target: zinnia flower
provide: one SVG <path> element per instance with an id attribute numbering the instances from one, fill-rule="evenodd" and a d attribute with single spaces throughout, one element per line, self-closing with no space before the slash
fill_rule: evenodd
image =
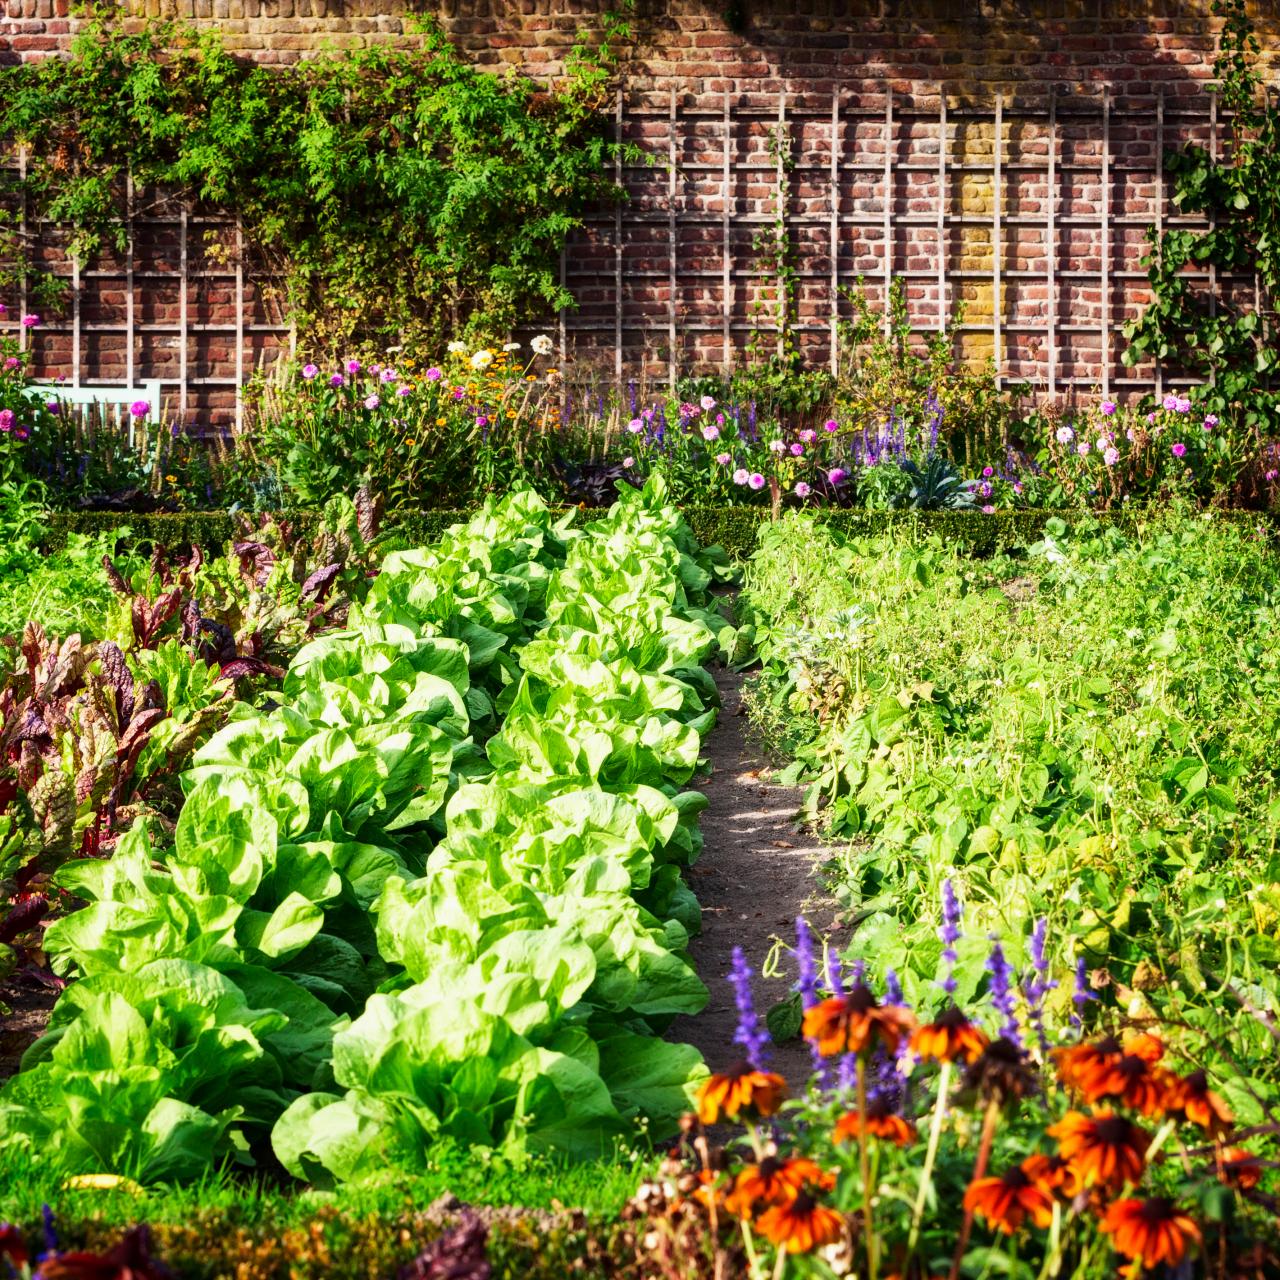
<path id="1" fill-rule="evenodd" d="M 12 430 L 15 420 L 15 416 L 12 410 L 6 408 L 0 411 L 0 432 L 8 432 Z"/>
<path id="2" fill-rule="evenodd" d="M 764 1117 L 774 1114 L 788 1094 L 785 1080 L 775 1073 L 756 1070 L 743 1061 L 726 1072 L 710 1076 L 699 1088 L 696 1103 L 697 1114 L 702 1124 L 714 1124 L 723 1118 L 736 1119 L 741 1113 Z"/>
<path id="3" fill-rule="evenodd" d="M 880 1006 L 869 988 L 859 982 L 847 995 L 830 997 L 806 1012 L 803 1021 L 803 1033 L 806 1039 L 815 1041 L 819 1051 L 825 1058 L 847 1053 L 861 1054 L 880 1042 L 890 1055 L 896 1054 L 900 1042 L 912 1031 L 914 1020 L 908 1009 L 892 1005 Z"/>
<path id="4" fill-rule="evenodd" d="M 847 479 L 848 473 L 845 469 L 837 467 L 829 471 L 827 476 L 828 483 L 834 487 L 837 487 Z"/>
<path id="5" fill-rule="evenodd" d="M 1205 431 L 1210 431 L 1219 424 L 1219 418 L 1213 414 L 1207 414 L 1203 421 L 1202 426 Z"/>
<path id="6" fill-rule="evenodd" d="M 329 381 L 330 387 L 339 388 L 345 385 L 345 379 L 341 373 L 335 373 L 330 377 Z"/>
<path id="7" fill-rule="evenodd" d="M 1080 457 L 1087 457 L 1090 452 L 1090 444 L 1086 441 L 1081 441 L 1077 446 L 1077 452 Z"/>
<path id="8" fill-rule="evenodd" d="M 380 377 L 381 382 L 385 384 L 396 381 L 398 375 L 395 369 L 391 367 L 386 367 L 381 370 Z"/>
<path id="9" fill-rule="evenodd" d="M 743 468 L 739 468 L 734 471 L 732 478 L 735 484 L 742 485 L 747 484 L 749 479 L 749 473 Z"/>
<path id="10" fill-rule="evenodd" d="M 22 362 L 21 359 L 15 356 L 10 356 L 5 359 L 4 363 L 4 367 L 10 370 L 15 369 L 20 367 Z"/>
<path id="11" fill-rule="evenodd" d="M 807 1191 L 801 1191 L 791 1200 L 783 1204 L 775 1205 L 764 1212 L 757 1221 L 757 1227 L 771 1243 L 791 1254 L 811 1252 L 816 1247 L 836 1242 L 844 1232 L 844 1220 L 838 1212 L 822 1204 Z"/>
<path id="12" fill-rule="evenodd" d="M 361 362 L 354 358 L 347 361 L 345 366 L 347 374 L 354 375 L 359 373 L 362 367 Z"/>
<path id="13" fill-rule="evenodd" d="M 1194 1221 L 1169 1200 L 1161 1196 L 1144 1200 L 1132 1199 L 1117 1200 L 1108 1207 L 1098 1228 L 1112 1237 L 1115 1250 L 1149 1268 L 1163 1263 L 1173 1268 L 1183 1260 L 1190 1242 L 1200 1242 L 1201 1234 Z"/>
<path id="14" fill-rule="evenodd" d="M 26 328 L 31 329 L 40 326 L 41 322 L 39 315 L 32 313 L 24 315 L 21 319 L 21 325 Z"/>
<path id="15" fill-rule="evenodd" d="M 1162 407 L 1168 411 L 1173 411 L 1176 407 L 1178 398 L 1171 394 L 1164 396 L 1162 403 Z"/>
<path id="16" fill-rule="evenodd" d="M 547 335 L 536 335 L 531 341 L 531 348 L 536 355 L 541 356 L 548 356 L 552 353 L 554 346 L 552 339 Z"/>
<path id="17" fill-rule="evenodd" d="M 1171 451 L 1174 456 L 1180 459 L 1186 454 L 1186 445 L 1181 442 L 1177 442 L 1172 445 Z"/>
<path id="18" fill-rule="evenodd" d="M 799 440 L 806 444 L 812 444 L 816 438 L 816 432 L 812 429 L 807 428 L 799 432 Z"/>
<path id="19" fill-rule="evenodd" d="M 916 1127 L 894 1111 L 886 1098 L 876 1098 L 867 1105 L 865 1129 L 869 1135 L 904 1148 L 916 1139 Z M 857 1111 L 850 1111 L 840 1117 L 833 1130 L 832 1138 L 835 1142 L 841 1143 L 858 1137 L 863 1129 L 862 1115 Z"/>
<path id="20" fill-rule="evenodd" d="M 802 456 L 804 452 L 804 448 L 801 443 L 795 442 L 790 446 L 789 450 L 792 456 Z"/>
<path id="21" fill-rule="evenodd" d="M 460 341 L 455 340 L 448 343 L 447 350 L 449 354 L 461 354 L 466 352 L 466 344 Z"/>
<path id="22" fill-rule="evenodd" d="M 1120 456 L 1119 452 L 1113 445 L 1104 451 L 1104 461 L 1107 466 L 1114 466 L 1118 463 Z"/>
<path id="23" fill-rule="evenodd" d="M 781 440 L 774 440 L 769 443 L 769 450 L 775 454 L 782 455 L 786 450 L 786 444 Z"/>
<path id="24" fill-rule="evenodd" d="M 754 473 L 749 476 L 747 483 L 751 489 L 758 490 L 764 487 L 765 483 L 765 477 L 760 473 Z"/>
<path id="25" fill-rule="evenodd" d="M 989 1038 L 981 1029 L 974 1025 L 958 1007 L 951 1005 L 932 1023 L 918 1028 L 911 1037 L 910 1049 L 922 1058 L 948 1062 L 960 1059 L 966 1062 L 974 1062 L 989 1044 Z"/>
<path id="26" fill-rule="evenodd" d="M 1075 1111 L 1068 1112 L 1062 1120 L 1047 1129 L 1048 1134 L 1059 1141 L 1059 1154 L 1074 1165 L 1085 1187 L 1097 1185 L 1118 1191 L 1126 1182 L 1136 1184 L 1142 1176 L 1149 1134 L 1126 1118 L 1110 1110 L 1102 1110 L 1091 1116 Z"/>
<path id="27" fill-rule="evenodd" d="M 709 411 L 716 407 L 716 400 L 712 397 L 707 395 L 702 397 L 700 403 L 702 410 Z"/>
<path id="28" fill-rule="evenodd" d="M 744 1166 L 735 1179 L 732 1192 L 725 1198 L 726 1207 L 738 1217 L 751 1217 L 758 1205 L 776 1205 L 788 1202 L 809 1185 L 825 1190 L 831 1189 L 835 1184 L 835 1176 L 825 1172 L 811 1160 L 801 1157 L 782 1159 L 770 1156 L 757 1163 Z"/>
<path id="29" fill-rule="evenodd" d="M 1064 425 L 1058 428 L 1055 434 L 1059 443 L 1064 444 L 1070 443 L 1074 438 L 1074 431 L 1070 426 Z"/>
<path id="30" fill-rule="evenodd" d="M 637 417 L 632 419 L 628 422 L 627 429 L 631 434 L 640 434 L 644 429 L 644 423 L 642 419 Z"/>
<path id="31" fill-rule="evenodd" d="M 1191 407 L 1191 400 L 1185 397 L 1179 397 L 1175 402 L 1174 408 L 1177 413 L 1186 413 L 1190 411 Z"/>
<path id="32" fill-rule="evenodd" d="M 370 411 L 376 410 L 380 404 L 380 398 L 375 394 L 371 394 L 364 399 L 363 404 L 366 409 Z"/>
<path id="33" fill-rule="evenodd" d="M 488 367 L 493 361 L 493 353 L 487 349 L 480 349 L 473 354 L 470 358 L 470 365 L 472 369 L 479 371 Z"/>
<path id="34" fill-rule="evenodd" d="M 319 371 L 317 366 L 312 363 L 308 363 L 303 366 L 301 372 L 303 378 L 309 381 L 313 379 L 317 376 Z"/>
<path id="35" fill-rule="evenodd" d="M 728 464 L 731 460 L 731 455 L 727 453 L 720 453 L 715 456 L 715 460 L 717 464 L 723 466 Z"/>
<path id="36" fill-rule="evenodd" d="M 517 341 L 513 341 L 503 344 L 502 350 L 507 353 L 511 353 L 520 350 L 521 344 Z"/>
<path id="37" fill-rule="evenodd" d="M 129 411 L 132 416 L 139 419 L 146 417 L 150 412 L 151 407 L 148 401 L 140 399 L 129 404 Z"/>
<path id="38" fill-rule="evenodd" d="M 1179 1112 L 1191 1123 L 1200 1127 L 1215 1136 L 1230 1128 L 1234 1119 L 1233 1113 L 1221 1097 L 1210 1089 L 1206 1073 L 1202 1071 L 1197 1071 L 1185 1077 L 1177 1079 L 1173 1087 L 1174 1095 L 1167 1106 L 1169 1110 Z"/>
<path id="39" fill-rule="evenodd" d="M 701 433 L 704 440 L 711 443 L 720 437 L 720 428 L 711 422 L 701 429 Z"/>
<path id="40" fill-rule="evenodd" d="M 794 491 L 797 497 L 803 500 L 810 496 L 811 488 L 807 482 L 799 481 L 794 485 Z"/>
<path id="41" fill-rule="evenodd" d="M 972 1182 L 966 1191 L 963 1201 L 964 1208 L 982 1218 L 994 1229 L 1010 1235 L 1016 1232 L 1028 1217 L 1040 1228 L 1048 1227 L 1053 1217 L 1053 1198 L 1030 1178 L 1021 1166 L 1014 1166 L 1001 1176 L 984 1177 Z"/>
<path id="42" fill-rule="evenodd" d="M 824 428 L 827 432 L 832 433 L 838 430 L 838 423 L 833 419 L 825 421 Z"/>
<path id="43" fill-rule="evenodd" d="M 635 464 L 635 459 L 631 455 L 623 458 L 622 463 L 623 467 L 627 469 L 633 468 Z"/>
<path id="44" fill-rule="evenodd" d="M 1113 416 L 1117 410 L 1117 406 L 1115 402 L 1108 400 L 1104 400 L 1101 405 L 1101 411 L 1104 416 Z"/>
<path id="45" fill-rule="evenodd" d="M 439 367 L 431 366 L 425 372 L 425 377 L 427 381 L 434 382 L 441 380 L 442 376 L 442 371 Z"/>

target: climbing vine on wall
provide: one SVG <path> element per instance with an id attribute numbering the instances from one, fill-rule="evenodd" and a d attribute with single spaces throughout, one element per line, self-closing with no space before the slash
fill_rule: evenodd
<path id="1" fill-rule="evenodd" d="M 1270 385 L 1280 362 L 1280 352 L 1266 326 L 1266 311 L 1280 292 L 1280 114 L 1254 62 L 1259 46 L 1245 10 L 1245 0 L 1214 0 L 1213 10 L 1223 21 L 1216 67 L 1220 103 L 1228 112 L 1229 134 L 1223 156 L 1215 158 L 1204 147 L 1192 145 L 1164 157 L 1166 170 L 1173 180 L 1173 201 L 1180 213 L 1203 215 L 1212 221 L 1207 231 L 1176 227 L 1149 237 L 1153 245 L 1145 260 L 1153 293 L 1151 305 L 1124 329 L 1130 345 L 1123 358 L 1129 366 L 1152 358 L 1207 380 L 1199 394 L 1206 408 L 1218 413 L 1239 412 L 1251 426 L 1274 422 L 1280 396 Z M 1233 297 L 1212 289 L 1215 271 L 1256 277 L 1259 289 Z"/>
<path id="2" fill-rule="evenodd" d="M 5 174 L 1 289 L 25 275 L 32 296 L 50 299 L 59 286 L 39 269 L 38 244 L 20 240 L 15 210 L 24 196 L 30 225 L 40 216 L 69 228 L 71 252 L 84 263 L 101 247 L 123 248 L 126 176 L 139 188 L 175 189 L 205 205 L 238 214 L 249 249 L 310 346 L 320 350 L 358 339 L 438 340 L 454 327 L 498 334 L 527 317 L 573 303 L 559 284 L 559 251 L 592 203 L 622 196 L 608 179 L 613 148 L 599 108 L 607 96 L 615 45 L 630 34 L 625 23 L 613 16 L 574 49 L 562 80 L 549 91 L 518 75 L 485 73 L 462 60 L 431 21 L 422 22 L 413 48 L 377 47 L 315 57 L 290 68 L 262 67 L 228 54 L 218 35 L 170 20 L 123 25 L 105 10 L 92 14 L 68 57 L 0 69 L 0 140 L 28 151 L 27 177 Z"/>

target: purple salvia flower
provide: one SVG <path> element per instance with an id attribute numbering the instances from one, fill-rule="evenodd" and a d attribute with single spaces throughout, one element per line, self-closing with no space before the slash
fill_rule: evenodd
<path id="1" fill-rule="evenodd" d="M 841 996 L 845 994 L 840 957 L 836 950 L 832 949 L 827 952 L 826 962 L 828 985 L 834 995 Z"/>
<path id="2" fill-rule="evenodd" d="M 900 980 L 894 968 L 888 968 L 885 975 L 885 1003 L 892 1005 L 902 1005 L 904 1001 L 904 995 Z"/>
<path id="3" fill-rule="evenodd" d="M 1048 992 L 1056 988 L 1057 982 L 1049 977 L 1049 964 L 1046 952 L 1047 918 L 1042 916 L 1034 927 L 1030 944 L 1030 951 L 1034 972 L 1024 983 L 1024 991 L 1029 1011 L 1029 1019 L 1035 1031 L 1042 1051 L 1047 1054 L 1051 1047 L 1044 1027 L 1044 1000 Z"/>
<path id="4" fill-rule="evenodd" d="M 42 1207 L 42 1221 L 45 1250 L 36 1261 L 40 1261 L 57 1253 L 59 1248 L 59 1242 L 55 1227 L 55 1218 L 50 1205 L 46 1202 Z"/>
<path id="5" fill-rule="evenodd" d="M 949 876 L 942 884 L 942 922 L 938 930 L 938 936 L 944 945 L 941 957 L 947 966 L 945 974 L 939 985 L 948 996 L 953 996 L 957 986 L 954 970 L 959 957 L 954 945 L 961 936 L 962 911 L 952 881 Z"/>
<path id="6" fill-rule="evenodd" d="M 1075 1008 L 1070 1020 L 1073 1027 L 1078 1028 L 1082 1025 L 1082 1013 L 1089 1003 L 1100 999 L 1089 987 L 1086 958 L 1081 954 L 1076 963 L 1072 1001 Z"/>
<path id="7" fill-rule="evenodd" d="M 820 1002 L 818 969 L 814 949 L 812 932 L 804 916 L 798 916 L 795 921 L 798 976 L 794 989 L 800 993 L 802 1008 L 806 1011 Z"/>
<path id="8" fill-rule="evenodd" d="M 734 989 L 735 1001 L 738 1012 L 738 1022 L 733 1041 L 743 1048 L 746 1060 L 753 1069 L 761 1069 L 768 1057 L 769 1033 L 755 1012 L 751 983 L 751 976 L 742 947 L 735 947 L 732 953 L 732 968 L 728 978 Z"/>
<path id="9" fill-rule="evenodd" d="M 1016 1002 L 1012 982 L 1012 970 L 998 941 L 995 941 L 987 961 L 987 970 L 990 976 L 990 994 L 992 1007 L 1005 1018 L 1000 1029 L 1000 1035 L 1016 1044 L 1021 1044 L 1020 1029 L 1016 1015 Z"/>
<path id="10" fill-rule="evenodd" d="M 837 1069 L 836 1088 L 841 1093 L 851 1093 L 856 1089 L 857 1083 L 858 1058 L 856 1054 L 846 1053 L 841 1058 Z"/>

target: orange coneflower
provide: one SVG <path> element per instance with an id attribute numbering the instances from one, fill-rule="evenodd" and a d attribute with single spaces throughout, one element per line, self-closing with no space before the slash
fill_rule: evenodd
<path id="1" fill-rule="evenodd" d="M 1149 1268 L 1162 1263 L 1174 1267 L 1184 1258 L 1189 1241 L 1199 1242 L 1201 1238 L 1199 1230 L 1193 1220 L 1168 1199 L 1158 1197 L 1144 1200 L 1130 1199 L 1116 1201 L 1108 1207 L 1100 1224 L 1100 1231 L 1112 1235 L 1115 1250 Z"/>
<path id="2" fill-rule="evenodd" d="M 808 1185 L 829 1191 L 835 1184 L 835 1177 L 807 1158 L 795 1157 L 785 1159 L 766 1157 L 757 1164 L 747 1165 L 737 1175 L 732 1192 L 725 1200 L 726 1206 L 731 1212 L 741 1217 L 750 1217 L 757 1205 L 774 1206 L 791 1200 Z"/>
<path id="3" fill-rule="evenodd" d="M 910 1041 L 910 1048 L 922 1058 L 948 1062 L 959 1059 L 970 1063 L 978 1058 L 989 1043 L 989 1037 L 970 1021 L 957 1006 L 951 1005 L 933 1022 L 916 1030 Z"/>
<path id="4" fill-rule="evenodd" d="M 1127 1042 L 1121 1054 L 1101 1056 L 1095 1061 L 1083 1063 L 1076 1069 L 1076 1086 L 1090 1104 L 1108 1098 L 1117 1098 L 1126 1105 L 1148 1116 L 1157 1115 L 1174 1105 L 1178 1081 L 1174 1075 L 1156 1065 L 1163 1052 L 1163 1044 L 1151 1035 L 1140 1035 Z"/>
<path id="5" fill-rule="evenodd" d="M 892 1107 L 884 1099 L 876 1099 L 869 1103 L 866 1109 L 866 1133 L 901 1147 L 909 1145 L 915 1139 L 917 1131 L 914 1125 L 893 1111 Z M 840 1143 L 858 1137 L 863 1127 L 861 1114 L 857 1111 L 849 1111 L 837 1121 L 833 1131 L 833 1141 Z"/>
<path id="6" fill-rule="evenodd" d="M 1108 1066 L 1119 1059 L 1124 1051 L 1120 1042 L 1113 1037 L 1105 1037 L 1095 1042 L 1088 1042 L 1061 1049 L 1054 1052 L 1062 1082 L 1069 1088 L 1082 1089 L 1085 1078 L 1099 1068 Z"/>
<path id="7" fill-rule="evenodd" d="M 808 1253 L 816 1247 L 835 1242 L 844 1233 L 844 1219 L 840 1213 L 822 1204 L 806 1190 L 801 1190 L 792 1200 L 770 1207 L 757 1220 L 757 1228 L 777 1247 L 784 1248 L 787 1253 Z"/>
<path id="8" fill-rule="evenodd" d="M 1016 1043 L 1005 1037 L 1001 1037 L 986 1046 L 978 1057 L 968 1065 L 963 1078 L 962 1089 L 969 1093 L 977 1092 L 984 1100 L 1002 1103 L 1023 1098 L 1036 1091 L 1038 1082 L 1024 1052 Z"/>
<path id="9" fill-rule="evenodd" d="M 1090 1116 L 1073 1110 L 1046 1131 L 1059 1142 L 1059 1154 L 1073 1165 L 1085 1187 L 1097 1185 L 1118 1191 L 1126 1182 L 1137 1184 L 1142 1174 L 1150 1135 L 1128 1119 L 1110 1110 L 1104 1110 Z"/>
<path id="10" fill-rule="evenodd" d="M 1060 1195 L 1065 1199 L 1071 1199 L 1082 1190 L 1079 1174 L 1070 1161 L 1059 1155 L 1049 1156 L 1041 1154 L 1033 1154 L 1022 1161 L 1020 1166 L 1029 1179 L 1049 1195 Z"/>
<path id="11" fill-rule="evenodd" d="M 829 1057 L 848 1052 L 857 1054 L 869 1049 L 879 1041 L 891 1055 L 896 1052 L 901 1041 L 912 1029 L 915 1021 L 909 1011 L 896 1005 L 879 1006 L 873 993 L 863 984 L 858 984 L 847 995 L 831 997 L 814 1006 L 804 1014 L 803 1035 L 816 1043 L 820 1054 Z"/>
<path id="12" fill-rule="evenodd" d="M 985 1219 L 989 1226 L 1006 1234 L 1014 1234 L 1029 1216 L 1036 1226 L 1043 1228 L 1049 1225 L 1053 1216 L 1053 1197 L 1030 1178 L 1021 1166 L 1014 1166 L 998 1177 L 990 1176 L 975 1180 L 966 1191 L 963 1202 L 965 1210 Z"/>
<path id="13" fill-rule="evenodd" d="M 774 1114 L 788 1094 L 785 1080 L 775 1073 L 758 1070 L 743 1061 L 724 1073 L 711 1075 L 699 1089 L 696 1101 L 697 1117 L 704 1124 L 715 1124 L 722 1118 L 735 1119 L 744 1114 L 767 1116 Z"/>
<path id="14" fill-rule="evenodd" d="M 1189 1122 L 1197 1125 L 1215 1136 L 1230 1128 L 1234 1119 L 1233 1114 L 1223 1099 L 1209 1088 L 1207 1076 L 1204 1071 L 1196 1071 L 1185 1077 L 1175 1079 L 1169 1110 L 1180 1112 Z"/>
<path id="15" fill-rule="evenodd" d="M 1218 1177 L 1226 1185 L 1246 1190 L 1257 1186 L 1262 1177 L 1262 1166 L 1257 1156 L 1242 1148 L 1231 1147 L 1221 1151 L 1218 1160 Z"/>

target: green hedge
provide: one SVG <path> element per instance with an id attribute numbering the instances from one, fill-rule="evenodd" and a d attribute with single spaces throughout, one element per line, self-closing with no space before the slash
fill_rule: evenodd
<path id="1" fill-rule="evenodd" d="M 816 508 L 813 513 L 848 535 L 865 536 L 897 531 L 920 537 L 937 535 L 982 557 L 1041 538 L 1047 520 L 1056 516 L 1070 525 L 1086 518 L 1078 512 L 1022 510 L 986 514 L 972 511 L 925 512 Z M 160 543 L 169 547 L 185 547 L 195 544 L 214 552 L 236 534 L 236 516 L 225 512 L 138 515 L 106 512 L 68 512 L 49 515 L 46 550 L 58 550 L 72 531 L 96 533 L 118 529 L 134 543 Z M 748 559 L 755 547 L 760 527 L 771 518 L 768 507 L 687 507 L 684 513 L 695 535 L 705 545 L 721 545 L 734 560 Z M 398 517 L 392 529 L 398 541 L 413 546 L 435 541 L 448 526 L 469 517 L 466 508 L 416 511 Z M 1102 523 L 1130 527 L 1141 517 L 1141 510 L 1100 513 L 1092 517 Z M 1276 514 L 1233 510 L 1225 518 L 1275 526 Z M 290 518 L 303 528 L 317 519 L 315 512 L 291 514 Z M 584 509 L 584 519 L 599 513 Z"/>

